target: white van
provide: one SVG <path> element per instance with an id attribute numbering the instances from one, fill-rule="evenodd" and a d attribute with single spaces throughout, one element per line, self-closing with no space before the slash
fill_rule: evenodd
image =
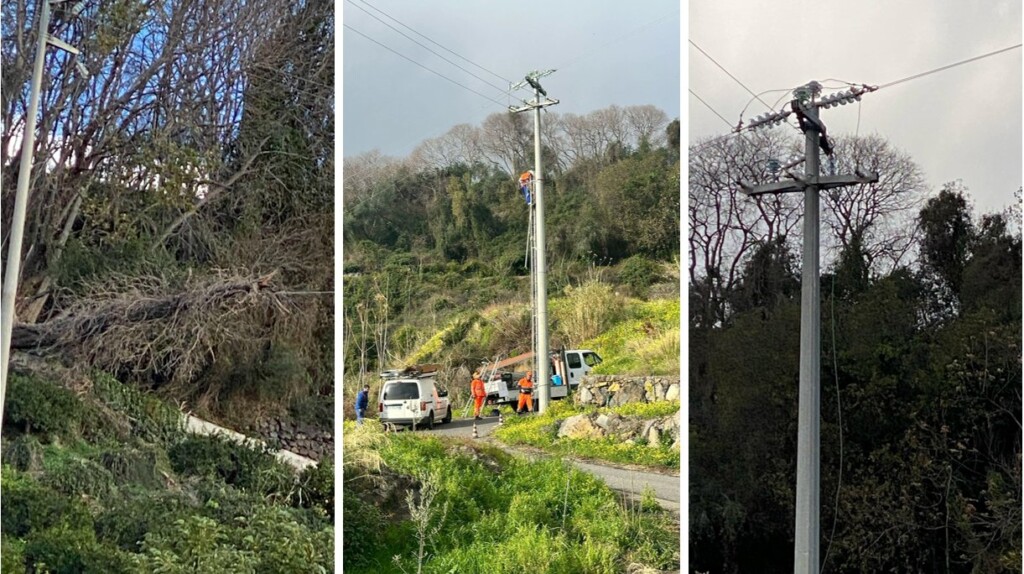
<path id="1" fill-rule="evenodd" d="M 453 419 L 447 391 L 438 388 L 432 379 L 398 378 L 396 379 L 385 379 L 381 388 L 378 406 L 379 412 L 379 420 L 383 423 L 432 429 L 436 422 L 448 423 Z"/>

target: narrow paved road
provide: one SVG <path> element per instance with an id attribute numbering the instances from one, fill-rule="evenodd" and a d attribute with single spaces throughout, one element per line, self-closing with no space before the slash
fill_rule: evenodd
<path id="1" fill-rule="evenodd" d="M 676 475 L 629 468 L 624 468 L 569 459 L 577 468 L 601 477 L 612 488 L 631 496 L 638 501 L 646 488 L 652 489 L 656 499 L 662 507 L 676 513 L 680 512 L 680 476 Z M 470 419 L 457 419 L 450 423 L 437 425 L 433 431 L 422 431 L 447 436 L 454 436 L 468 438 L 472 436 L 474 421 Z M 497 417 L 486 417 L 481 421 L 476 421 L 477 432 L 479 439 L 485 439 L 491 435 L 497 427 Z M 503 446 L 504 450 L 511 453 L 535 458 L 543 455 L 537 452 Z"/>

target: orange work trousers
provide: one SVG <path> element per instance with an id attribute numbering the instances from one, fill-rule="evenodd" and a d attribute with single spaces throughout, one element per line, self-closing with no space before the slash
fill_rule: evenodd
<path id="1" fill-rule="evenodd" d="M 474 416 L 479 416 L 481 410 L 484 403 L 485 397 L 480 396 L 474 398 L 474 406 L 475 404 L 474 412 Z"/>
<path id="2" fill-rule="evenodd" d="M 517 412 L 522 412 L 525 404 L 529 412 L 533 412 L 533 403 L 532 394 L 527 394 L 520 392 L 519 395 Z"/>

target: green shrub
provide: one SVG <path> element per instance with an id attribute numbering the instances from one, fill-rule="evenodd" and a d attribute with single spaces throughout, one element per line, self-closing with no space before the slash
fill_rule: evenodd
<path id="1" fill-rule="evenodd" d="M 5 423 L 21 426 L 25 433 L 41 433 L 45 435 L 70 436 L 80 421 L 82 410 L 80 401 L 72 392 L 51 382 L 35 377 L 30 377 L 11 373 L 5 406 Z"/>
<path id="2" fill-rule="evenodd" d="M 5 465 L 0 480 L 2 484 L 3 512 L 0 518 L 0 529 L 5 533 L 19 537 L 57 525 L 67 524 L 91 528 L 93 522 L 90 514 L 82 502 L 76 498 L 68 498 L 54 490 L 35 482 L 32 478 Z"/>
<path id="3" fill-rule="evenodd" d="M 44 461 L 45 472 L 41 481 L 46 486 L 70 496 L 86 495 L 94 499 L 105 500 L 114 490 L 114 480 L 111 472 L 96 462 L 79 456 L 71 451 L 60 451 L 47 457 Z"/>
<path id="4" fill-rule="evenodd" d="M 333 427 L 334 409 L 334 397 L 314 394 L 307 394 L 295 398 L 289 405 L 289 414 L 294 422 L 308 424 L 318 428 L 324 428 L 329 429 Z"/>
<path id="5" fill-rule="evenodd" d="M 95 518 L 95 529 L 98 537 L 129 552 L 139 552 L 141 546 L 147 533 L 192 513 L 193 509 L 182 495 L 170 492 L 158 491 L 148 491 L 136 489 L 121 489 L 122 498 L 114 501 Z"/>
<path id="6" fill-rule="evenodd" d="M 380 510 L 375 506 L 366 503 L 353 491 L 345 488 L 342 501 L 343 507 L 343 531 L 342 536 L 344 564 L 345 568 L 357 568 L 370 566 L 374 557 L 383 545 L 382 532 L 386 524 Z"/>
<path id="7" fill-rule="evenodd" d="M 117 574 L 131 572 L 129 557 L 115 547 L 104 545 L 96 541 L 93 529 L 71 526 L 58 526 L 31 534 L 26 541 L 25 550 L 25 557 L 27 564 L 34 567 L 36 571 L 44 571 L 53 574 Z"/>
<path id="8" fill-rule="evenodd" d="M 255 570 L 260 573 L 275 574 L 290 574 L 296 572 L 333 572 L 333 528 L 327 527 L 318 531 L 312 531 L 296 521 L 286 508 L 264 506 L 255 509 L 250 518 L 239 521 L 240 527 L 235 535 L 237 547 L 256 556 L 257 560 Z"/>
<path id="9" fill-rule="evenodd" d="M 649 287 L 661 279 L 658 272 L 659 268 L 658 264 L 640 255 L 635 255 L 622 262 L 618 275 L 619 282 L 629 286 L 637 296 L 645 296 Z"/>
<path id="10" fill-rule="evenodd" d="M 325 460 L 314 466 L 308 467 L 301 472 L 299 476 L 293 501 L 298 507 L 319 509 L 333 521 L 334 515 L 334 476 L 335 470 L 333 461 Z"/>
<path id="11" fill-rule="evenodd" d="M 146 446 L 141 448 L 125 447 L 106 450 L 99 455 L 98 462 L 110 472 L 115 482 L 120 485 L 135 485 L 153 489 L 163 488 L 165 480 L 160 467 L 169 466 L 169 462 L 165 451 L 151 446 Z"/>
<path id="12" fill-rule="evenodd" d="M 125 416 L 131 423 L 131 431 L 139 439 L 160 444 L 169 444 L 179 439 L 183 434 L 183 421 L 180 411 L 166 404 L 154 395 L 142 391 L 134 387 L 122 383 L 107 373 L 96 373 L 93 378 L 93 393 L 107 406 Z"/>
<path id="13" fill-rule="evenodd" d="M 216 477 L 231 485 L 272 497 L 287 497 L 296 479 L 291 470 L 280 463 L 266 450 L 255 450 L 219 436 L 207 436 L 191 435 L 169 448 L 168 454 L 173 471 L 180 474 Z"/>
<path id="14" fill-rule="evenodd" d="M 253 551 L 239 549 L 230 543 L 228 528 L 207 517 L 199 516 L 190 516 L 186 518 L 180 518 L 146 534 L 141 553 L 133 557 L 136 569 L 141 572 L 154 572 L 206 574 L 250 574 L 255 571 L 259 560 Z"/>
<path id="15" fill-rule="evenodd" d="M 13 537 L 4 535 L 0 539 L 0 572 L 7 574 L 25 574 L 26 570 L 24 551 L 25 547 L 25 541 Z"/>
<path id="16" fill-rule="evenodd" d="M 11 441 L 7 441 L 4 446 L 2 459 L 4 464 L 10 465 L 20 471 L 35 471 L 40 469 L 42 465 L 42 446 L 34 435 L 21 435 Z"/>

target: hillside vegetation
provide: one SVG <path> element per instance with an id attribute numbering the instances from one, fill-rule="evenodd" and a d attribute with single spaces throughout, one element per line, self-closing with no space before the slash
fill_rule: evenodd
<path id="1" fill-rule="evenodd" d="M 596 477 L 576 470 L 556 458 L 534 462 L 467 441 L 444 440 L 412 433 L 385 434 L 372 421 L 361 427 L 345 423 L 344 561 L 346 573 L 405 573 L 491 572 L 513 574 L 530 571 L 564 574 L 586 573 L 617 574 L 637 565 L 667 570 L 679 568 L 678 520 L 658 507 L 652 495 L 635 502 L 624 502 Z"/>
<path id="2" fill-rule="evenodd" d="M 383 368 L 427 361 L 443 364 L 441 379 L 455 387 L 468 384 L 470 371 L 484 361 L 531 350 L 530 278 L 526 260 L 528 209 L 513 177 L 533 163 L 528 156 L 531 128 L 521 116 L 496 114 L 482 123 L 477 140 L 465 135 L 466 126 L 421 145 L 411 157 L 399 160 L 371 154 L 346 159 L 344 253 L 346 395 Z M 545 174 L 550 340 L 551 348 L 591 346 L 608 361 L 603 371 L 678 373 L 679 337 L 679 166 L 678 124 L 649 106 L 622 109 L 614 106 L 583 117 L 552 118 L 544 152 L 551 157 Z M 576 129 L 591 130 L 601 145 L 586 147 L 569 137 Z M 522 140 L 524 147 L 498 145 L 502 133 Z"/>
<path id="3" fill-rule="evenodd" d="M 287 573 L 333 570 L 333 466 L 328 462 L 297 475 L 266 452 L 255 451 L 219 438 L 188 435 L 181 430 L 179 411 L 106 375 L 98 374 L 78 382 L 77 393 L 41 376 L 12 375 L 5 410 L 2 452 L 2 570 L 6 573 L 32 572 L 112 574 L 166 572 L 229 573 L 270 572 Z"/>

